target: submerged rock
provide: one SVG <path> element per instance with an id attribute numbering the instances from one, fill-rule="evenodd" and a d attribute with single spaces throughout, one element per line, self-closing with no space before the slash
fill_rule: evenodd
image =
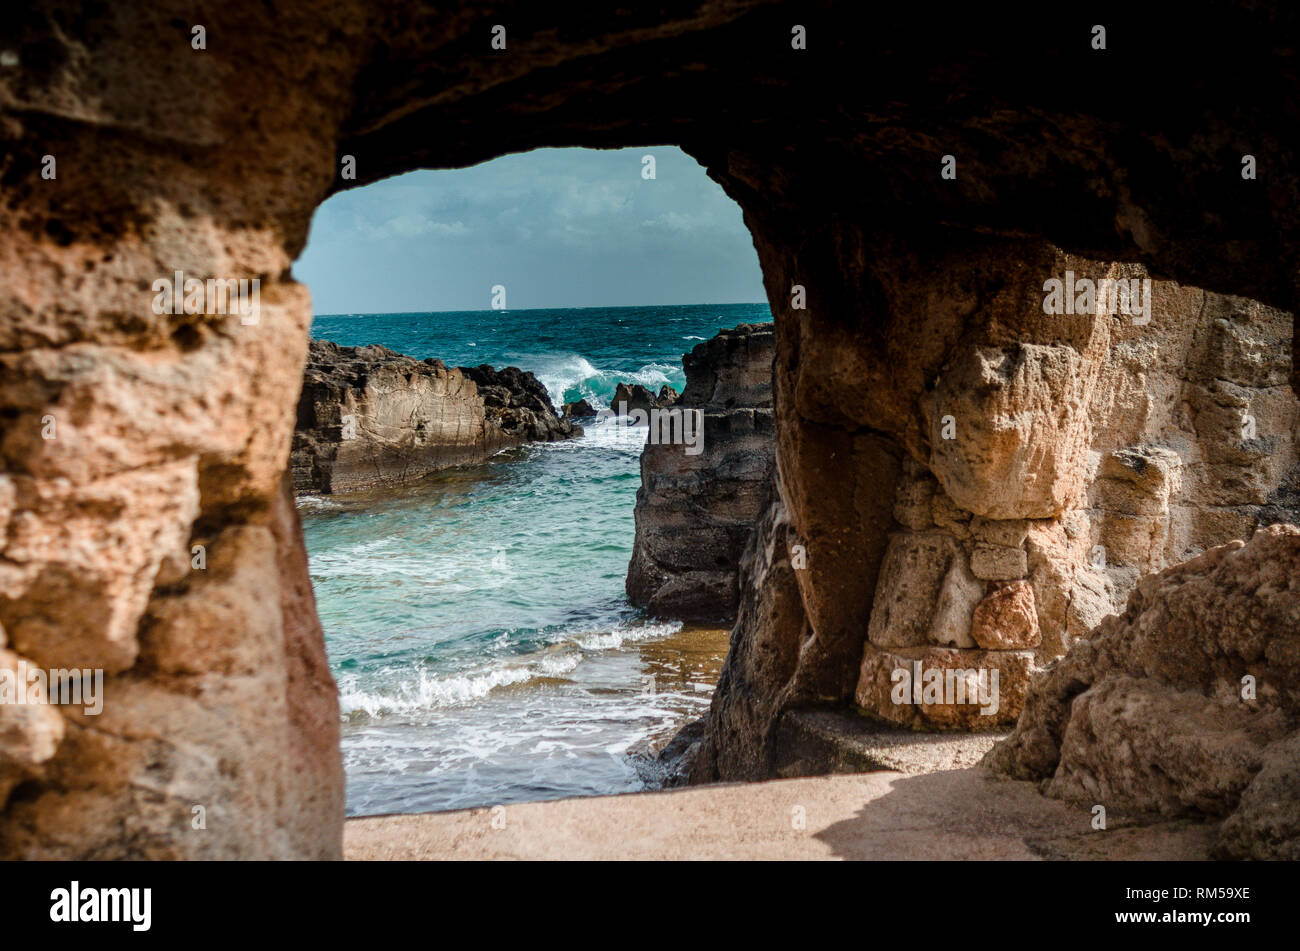
<path id="1" fill-rule="evenodd" d="M 703 434 L 697 452 L 683 443 L 652 441 L 666 433 L 652 425 L 641 459 L 642 486 L 637 492 L 635 541 L 626 584 L 629 599 L 656 615 L 699 621 L 731 621 L 735 616 L 738 599 L 737 574 L 740 556 L 760 514 L 763 493 L 774 463 L 775 449 L 770 368 L 775 350 L 775 335 L 771 324 L 743 324 L 700 344 L 683 358 L 688 383 L 671 413 L 699 412 Z"/>
<path id="2" fill-rule="evenodd" d="M 530 442 L 559 440 L 581 434 L 581 428 L 557 416 L 544 388 L 533 375 L 512 366 L 498 371 L 486 365 L 470 368 L 449 368 L 437 359 L 419 360 L 376 345 L 353 348 L 312 340 L 299 405 L 291 459 L 295 492 L 302 494 L 329 494 L 412 482 L 435 470 L 479 462 L 501 449 Z"/>

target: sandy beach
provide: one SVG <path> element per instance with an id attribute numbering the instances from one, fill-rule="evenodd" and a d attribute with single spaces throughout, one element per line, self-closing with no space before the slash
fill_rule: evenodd
<path id="1" fill-rule="evenodd" d="M 432 814 L 357 818 L 345 823 L 344 853 L 348 860 L 515 859 L 632 860 L 812 860 L 857 859 L 896 860 L 947 859 L 1016 860 L 1056 859 L 1203 860 L 1215 826 L 1181 822 L 1139 826 L 1112 818 L 1106 831 L 1092 831 L 1089 811 L 1042 797 L 1031 783 L 1004 780 L 974 767 L 919 775 L 880 772 L 710 786 L 660 792 L 566 800 Z"/>

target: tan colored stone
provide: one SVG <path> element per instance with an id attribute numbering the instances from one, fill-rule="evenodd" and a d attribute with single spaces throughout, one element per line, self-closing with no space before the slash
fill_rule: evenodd
<path id="1" fill-rule="evenodd" d="M 988 650 L 1017 650 L 1037 647 L 1041 639 L 1033 586 L 1025 581 L 993 583 L 989 592 L 975 608 L 972 620 L 971 637 L 982 648 Z"/>
<path id="2" fill-rule="evenodd" d="M 978 545 L 973 550 L 970 561 L 972 573 L 978 578 L 993 581 L 1013 580 L 1023 578 L 1028 570 L 1028 557 L 1026 551 L 1020 548 L 1012 548 L 990 545 Z"/>
<path id="3" fill-rule="evenodd" d="M 935 525 L 932 508 L 937 483 L 925 473 L 916 471 L 920 468 L 913 464 L 905 468 L 905 476 L 900 481 L 894 505 L 893 514 L 896 521 L 905 528 L 911 531 L 926 531 Z"/>
<path id="4" fill-rule="evenodd" d="M 1015 722 L 1022 709 L 1031 671 L 1035 668 L 1031 651 L 990 651 L 929 647 L 882 650 L 869 643 L 865 648 L 854 700 L 861 711 L 906 727 L 920 729 L 991 729 Z M 911 687 L 920 683 L 919 699 Z"/>
<path id="5" fill-rule="evenodd" d="M 971 513 L 962 509 L 955 504 L 939 484 L 935 486 L 931 503 L 931 518 L 935 526 L 956 538 L 964 540 L 970 537 Z"/>
<path id="6" fill-rule="evenodd" d="M 1028 533 L 1029 523 L 1024 519 L 997 520 L 976 516 L 971 521 L 971 534 L 977 543 L 1000 547 L 1019 548 L 1024 545 Z"/>
<path id="7" fill-rule="evenodd" d="M 970 648 L 976 645 L 970 634 L 974 608 L 984 596 L 985 585 L 971 574 L 963 554 L 959 552 L 954 558 L 942 583 L 929 636 L 929 643 L 960 648 Z"/>
<path id="8" fill-rule="evenodd" d="M 870 643 L 883 647 L 915 646 L 929 643 L 942 588 L 950 566 L 960 555 L 960 548 L 954 539 L 944 534 L 903 532 L 893 535 L 882 566 L 868 631 Z"/>
<path id="9" fill-rule="evenodd" d="M 986 756 L 986 765 L 1018 778 L 1044 780 L 1051 795 L 1123 811 L 1179 816 L 1233 816 L 1224 828 L 1222 851 L 1236 857 L 1282 857 L 1296 854 L 1298 824 L 1281 819 L 1277 795 L 1295 799 L 1284 787 L 1293 770 L 1281 767 L 1274 753 L 1293 750 L 1300 704 L 1300 593 L 1294 580 L 1300 573 L 1300 527 L 1275 525 L 1257 532 L 1249 543 L 1231 542 L 1138 582 L 1124 613 L 1106 618 L 1087 640 L 1081 640 L 1035 684 L 1013 734 Z"/>

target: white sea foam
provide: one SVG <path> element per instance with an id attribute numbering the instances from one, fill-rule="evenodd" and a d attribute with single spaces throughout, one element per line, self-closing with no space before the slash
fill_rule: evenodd
<path id="1" fill-rule="evenodd" d="M 680 630 L 683 625 L 679 620 L 674 622 L 648 623 L 640 625 L 620 626 L 609 632 L 595 632 L 577 635 L 572 640 L 585 651 L 597 651 L 618 649 L 628 644 L 643 642 L 670 635 Z"/>
<path id="2" fill-rule="evenodd" d="M 607 405 L 618 383 L 638 384 L 654 390 L 681 376 L 681 367 L 674 364 L 651 362 L 633 371 L 601 369 L 595 366 L 585 357 L 576 353 L 549 355 L 542 360 L 535 374 L 546 390 L 552 402 L 558 409 L 566 399 L 566 394 L 576 390 L 582 398 L 599 407 Z"/>
<path id="3" fill-rule="evenodd" d="M 363 689 L 356 675 L 341 675 L 338 680 L 340 711 L 346 718 L 361 714 L 374 718 L 431 711 L 479 699 L 498 687 L 522 683 L 541 677 L 559 677 L 571 672 L 581 663 L 581 654 L 553 652 L 529 662 L 515 662 L 460 673 L 440 675 L 421 667 L 413 667 L 400 672 L 388 672 L 382 689 Z"/>

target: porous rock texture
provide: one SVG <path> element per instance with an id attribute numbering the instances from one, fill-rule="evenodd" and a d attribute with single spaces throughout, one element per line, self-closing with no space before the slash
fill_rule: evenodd
<path id="1" fill-rule="evenodd" d="M 557 415 L 544 388 L 534 376 L 511 366 L 499 371 L 487 366 L 449 369 L 437 359 L 418 360 L 377 345 L 354 348 L 312 340 L 299 403 L 291 456 L 295 490 L 299 493 L 326 494 L 406 484 L 439 469 L 482 461 L 501 449 L 537 441 L 552 441 L 580 435 L 583 430 Z"/>
<path id="2" fill-rule="evenodd" d="M 1250 301 L 1151 280 L 1151 314 L 1044 315 L 1041 301 L 996 289 L 989 294 L 918 403 L 931 432 L 902 459 L 890 537 L 873 600 L 856 702 L 861 709 L 896 722 L 923 727 L 991 728 L 1016 722 L 1028 671 L 1064 653 L 1072 642 L 1121 607 L 1138 578 L 1278 520 L 1300 521 L 1300 474 L 1297 444 L 1300 410 L 1289 384 L 1291 315 Z M 928 665 L 965 670 L 1001 665 L 993 651 L 1033 651 L 1017 685 L 1000 680 L 1008 694 L 994 716 L 968 709 L 965 717 L 895 702 L 880 691 L 880 673 L 915 653 L 924 648 Z M 1062 255 L 1041 263 L 1050 271 L 1103 280 L 1121 270 Z"/>
<path id="3" fill-rule="evenodd" d="M 234 3 L 196 7 L 176 0 L 140 4 L 33 0 L 0 21 L 0 563 L 0 618 L 12 656 L 48 665 L 101 665 L 107 674 L 105 711 L 89 728 L 68 708 L 32 717 L 0 711 L 0 854 L 56 856 L 338 856 L 342 815 L 336 703 L 308 590 L 301 536 L 292 526 L 286 473 L 312 309 L 290 272 L 315 209 L 329 194 L 416 168 L 454 168 L 537 147 L 681 145 L 738 203 L 753 234 L 776 324 L 775 396 L 778 477 L 741 570 L 744 597 L 705 741 L 707 772 L 732 779 L 770 774 L 772 724 L 792 705 L 851 703 L 900 485 L 928 466 L 956 507 L 1006 521 L 1005 501 L 1025 504 L 1025 519 L 1065 521 L 1080 445 L 1074 402 L 1098 391 L 1091 354 L 1110 335 L 1086 321 L 1044 319 L 1035 298 L 1066 254 L 1294 312 L 1300 257 L 1300 156 L 1290 147 L 1300 108 L 1291 47 L 1298 11 L 1280 3 L 1194 5 L 1175 16 L 1138 7 L 1042 8 L 1031 18 L 994 16 L 978 5 L 871 7 L 866 25 L 860 3 L 738 0 L 571 10 L 517 1 L 435 6 L 414 0 Z M 1062 440 L 1060 456 L 1034 441 L 1016 464 L 986 465 L 959 417 L 957 446 L 938 447 L 933 409 L 1018 365 L 960 344 L 969 326 L 980 346 L 1054 348 L 1032 385 L 1040 416 L 1012 429 Z M 151 283 L 182 270 L 187 277 L 261 280 L 259 322 L 219 312 L 155 313 Z M 1153 456 L 1151 466 L 1108 463 L 1117 492 L 1175 473 Z M 1045 480 L 991 495 L 1000 503 L 980 513 L 979 486 L 1027 472 Z M 1226 425 L 1227 390 L 1194 406 L 1206 426 Z M 965 522 L 940 499 L 937 515 L 957 538 Z M 996 549 L 979 560 L 998 572 L 1019 559 Z M 1234 473 L 1243 449 L 1223 445 L 1220 472 Z M 1092 22 L 1108 24 L 1108 47 L 1094 49 Z M 1290 775 L 1274 761 L 1260 795 Z M 975 414 L 1005 406 L 994 385 Z M 807 567 L 789 566 L 793 543 L 807 546 Z M 507 27 L 507 49 L 492 48 L 493 25 Z M 197 544 L 208 546 L 207 569 L 192 568 Z M 206 828 L 193 828 L 195 805 L 207 805 Z M 1242 178 L 1244 154 L 1257 161 L 1257 177 Z M 1259 469 L 1232 489 L 1254 492 Z M 1137 431 L 1110 449 L 1143 445 Z"/>
<path id="4" fill-rule="evenodd" d="M 1017 778 L 1040 780 L 1047 795 L 1114 812 L 1169 817 L 1225 817 L 1216 850 L 1224 857 L 1300 859 L 1300 783 L 1297 771 L 1300 725 L 1300 528 L 1279 525 L 1259 530 L 1247 544 L 1236 540 L 1138 582 L 1123 613 L 1109 617 L 1034 684 L 1013 734 L 987 754 L 986 765 Z"/>
<path id="5" fill-rule="evenodd" d="M 683 357 L 687 385 L 672 410 L 695 413 L 702 440 L 699 454 L 688 453 L 686 444 L 647 441 L 640 459 L 641 485 L 637 492 L 634 545 L 625 586 L 630 600 L 657 616 L 716 623 L 734 620 L 739 597 L 738 574 L 739 559 L 760 512 L 774 462 L 775 444 L 771 391 L 775 338 L 771 324 L 742 324 L 701 343 Z"/>

